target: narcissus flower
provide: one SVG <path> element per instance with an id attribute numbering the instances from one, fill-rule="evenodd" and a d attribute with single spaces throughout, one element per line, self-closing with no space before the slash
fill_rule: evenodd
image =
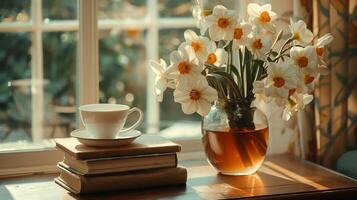
<path id="1" fill-rule="evenodd" d="M 250 33 L 252 29 L 252 27 L 251 25 L 247 23 L 241 22 L 242 23 L 237 23 L 236 27 L 234 28 L 233 43 L 233 50 L 237 50 L 243 45 L 245 45 L 248 40 L 248 36 Z"/>
<path id="2" fill-rule="evenodd" d="M 320 38 L 318 38 L 317 43 L 314 45 L 316 53 L 318 58 L 319 70 L 322 75 L 325 75 L 329 73 L 329 71 L 327 67 L 325 66 L 328 65 L 324 62 L 323 58 L 325 51 L 325 46 L 332 42 L 334 38 L 333 37 L 329 32 L 328 34 L 326 34 Z"/>
<path id="3" fill-rule="evenodd" d="M 219 67 L 227 61 L 228 57 L 228 55 L 226 51 L 222 48 L 217 48 L 215 43 L 213 42 L 211 42 L 207 49 L 208 54 L 207 55 L 204 61 L 204 63 L 210 64 Z"/>
<path id="4" fill-rule="evenodd" d="M 208 85 L 207 81 L 204 76 L 200 76 L 195 79 L 185 78 L 185 80 L 181 80 L 178 84 L 176 89 L 174 92 L 174 98 L 175 102 L 177 102 L 181 104 L 182 109 L 185 114 L 191 114 L 196 112 L 202 116 L 206 116 L 209 113 L 212 102 L 218 99 L 217 91 Z"/>
<path id="5" fill-rule="evenodd" d="M 282 118 L 286 121 L 287 121 L 298 111 L 304 109 L 304 107 L 308 104 L 313 100 L 313 96 L 308 94 L 296 93 L 294 93 L 294 94 L 290 96 L 288 101 L 287 102 L 283 111 L 283 115 Z"/>
<path id="6" fill-rule="evenodd" d="M 324 54 L 324 46 L 325 46 L 332 42 L 334 38 L 333 37 L 330 33 L 326 34 L 320 38 L 319 37 L 315 46 L 316 52 L 319 57 L 322 57 Z"/>
<path id="7" fill-rule="evenodd" d="M 193 52 L 198 59 L 201 60 L 205 59 L 208 53 L 207 51 L 208 45 L 210 41 L 207 37 L 202 36 L 198 36 L 194 31 L 190 30 L 186 30 L 184 33 L 184 37 L 186 41 L 180 45 L 179 49 L 183 49 L 186 46 L 192 50 L 189 52 Z"/>
<path id="8" fill-rule="evenodd" d="M 281 63 L 269 63 L 270 67 L 268 69 L 267 73 L 268 75 L 266 79 L 266 83 L 265 83 L 267 88 L 265 91 L 267 96 L 282 98 L 288 98 L 289 94 L 289 90 L 292 89 L 296 88 L 297 84 L 297 80 L 296 69 L 288 62 L 285 62 Z"/>
<path id="9" fill-rule="evenodd" d="M 317 80 L 318 74 L 317 73 L 313 74 L 305 74 L 301 72 L 298 72 L 298 79 L 297 92 L 300 93 L 309 93 L 313 92 L 315 86 L 316 78 Z"/>
<path id="10" fill-rule="evenodd" d="M 255 34 L 250 35 L 246 42 L 247 48 L 255 55 L 260 59 L 263 60 L 267 59 L 266 58 L 265 52 L 266 53 L 270 50 L 272 41 L 270 37 L 267 35 L 262 33 L 260 34 L 257 33 Z"/>
<path id="11" fill-rule="evenodd" d="M 306 24 L 304 21 L 300 20 L 299 21 L 295 23 L 290 19 L 290 23 L 289 27 L 291 31 L 292 37 L 292 38 L 296 44 L 299 44 L 306 45 L 310 44 L 313 38 L 313 34 L 308 28 L 307 30 Z"/>
<path id="12" fill-rule="evenodd" d="M 167 69 L 168 69 L 166 62 L 162 59 L 160 59 L 160 62 L 151 61 L 150 64 L 151 68 L 156 75 L 155 82 L 155 91 L 159 102 L 162 102 L 163 98 L 163 94 L 165 90 L 169 87 L 174 89 L 176 84 L 175 81 L 176 75 L 172 74 L 169 74 Z"/>
<path id="13" fill-rule="evenodd" d="M 191 48 L 184 46 L 177 51 L 173 51 L 170 55 L 170 59 L 172 67 L 168 68 L 168 73 L 176 73 L 178 74 L 178 78 L 185 77 L 189 76 L 194 78 L 202 72 L 202 66 L 199 65 L 199 61 L 198 60 L 194 55 Z"/>
<path id="14" fill-rule="evenodd" d="M 218 41 L 223 39 L 226 40 L 231 40 L 233 39 L 234 31 L 237 21 L 235 11 L 231 10 L 229 10 L 223 6 L 219 5 L 218 5 L 214 7 L 213 12 L 212 14 L 206 17 L 206 20 L 208 24 L 210 38 L 215 41 Z"/>
<path id="15" fill-rule="evenodd" d="M 259 5 L 255 3 L 249 3 L 248 6 L 247 10 L 250 20 L 251 21 L 259 28 L 263 28 L 271 32 L 275 32 L 275 25 L 272 23 L 277 19 L 277 15 L 276 13 L 271 11 L 271 6 L 270 4 L 266 4 L 262 6 Z"/>
<path id="16" fill-rule="evenodd" d="M 291 48 L 290 52 L 290 56 L 293 61 L 294 65 L 296 66 L 298 70 L 303 72 L 305 74 L 316 74 L 317 72 L 317 57 L 314 46 L 300 47 L 295 46 Z"/>

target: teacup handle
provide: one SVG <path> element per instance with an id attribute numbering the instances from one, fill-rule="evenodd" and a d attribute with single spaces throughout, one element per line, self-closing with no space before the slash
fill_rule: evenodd
<path id="1" fill-rule="evenodd" d="M 136 128 L 142 123 L 143 119 L 143 115 L 144 115 L 142 110 L 136 107 L 134 107 L 129 110 L 127 115 L 129 115 L 134 112 L 135 112 L 135 111 L 139 113 L 139 118 L 132 126 L 121 130 L 120 133 L 130 131 L 135 129 Z"/>

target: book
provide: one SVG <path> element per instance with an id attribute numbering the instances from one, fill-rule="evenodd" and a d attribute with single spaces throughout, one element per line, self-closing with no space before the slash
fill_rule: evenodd
<path id="1" fill-rule="evenodd" d="M 103 175 L 91 176 L 83 176 L 76 173 L 60 165 L 58 165 L 61 172 L 60 176 L 57 178 L 55 178 L 55 182 L 59 185 L 67 190 L 76 194 L 82 194 L 115 191 L 131 189 L 138 189 L 174 185 L 185 184 L 187 179 L 187 170 L 181 167 L 173 168 L 168 168 L 136 171 L 135 173 L 120 173 Z"/>
<path id="2" fill-rule="evenodd" d="M 66 153 L 63 162 L 60 162 L 60 165 L 70 168 L 82 175 L 89 174 L 100 174 L 109 173 L 130 171 L 139 170 L 160 168 L 171 167 L 177 167 L 177 154 L 158 154 L 142 156 L 131 156 L 115 157 L 96 159 L 79 160 L 67 154 Z"/>
<path id="3" fill-rule="evenodd" d="M 63 138 L 55 139 L 56 145 L 57 148 L 74 157 L 77 159 L 83 159 L 81 160 L 89 159 L 109 157 L 129 156 L 142 155 L 158 154 L 167 153 L 175 153 L 181 150 L 181 146 L 157 135 L 144 134 L 136 139 L 132 144 L 125 146 L 105 148 L 97 148 L 83 145 L 75 138 Z"/>

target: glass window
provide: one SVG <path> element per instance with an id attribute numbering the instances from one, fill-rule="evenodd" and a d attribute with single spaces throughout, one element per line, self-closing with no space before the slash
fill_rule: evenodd
<path id="1" fill-rule="evenodd" d="M 192 3 L 191 5 L 192 0 L 179 0 L 181 1 L 173 0 L 159 0 L 159 13 L 160 17 L 166 18 L 171 17 L 192 17 Z"/>
<path id="2" fill-rule="evenodd" d="M 31 56 L 29 52 L 31 47 L 31 33 L 19 32 L 17 33 L 0 33 L 0 41 L 1 45 L 0 52 L 0 112 L 0 152 L 3 148 L 7 149 L 11 147 L 6 143 L 12 143 L 24 140 L 31 140 L 31 114 L 32 116 L 31 107 L 31 68 L 30 64 L 31 60 Z"/>
<path id="3" fill-rule="evenodd" d="M 47 23 L 51 20 L 67 20 L 76 19 L 77 17 L 77 1 L 73 0 L 42 0 L 42 7 L 43 19 L 45 23 Z"/>
<path id="4" fill-rule="evenodd" d="M 146 15 L 147 11 L 146 0 L 99 0 L 97 1 L 98 7 L 98 19 L 126 19 L 130 18 L 133 19 L 144 18 Z"/>
<path id="5" fill-rule="evenodd" d="M 146 86 L 147 76 L 145 39 L 146 31 L 135 28 L 132 28 L 118 31 L 114 29 L 112 30 L 104 30 L 100 31 L 99 48 L 100 72 L 99 85 L 100 83 L 100 102 L 105 103 L 118 103 L 138 107 L 145 112 L 146 102 Z"/>
<path id="6" fill-rule="evenodd" d="M 48 32 L 43 34 L 43 47 L 44 69 L 44 80 L 46 81 L 46 85 L 44 88 L 44 125 L 46 129 L 44 131 L 49 134 L 45 135 L 49 138 L 58 137 L 68 137 L 71 130 L 75 128 L 76 98 L 76 56 L 77 34 L 76 32 Z"/>
<path id="7" fill-rule="evenodd" d="M 30 0 L 3 0 L 1 1 L 0 2 L 0 22 L 4 23 L 17 22 L 28 22 L 31 18 L 30 13 L 30 9 L 31 5 Z"/>

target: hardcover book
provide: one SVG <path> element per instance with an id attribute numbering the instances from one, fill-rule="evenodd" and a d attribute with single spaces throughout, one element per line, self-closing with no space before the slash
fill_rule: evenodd
<path id="1" fill-rule="evenodd" d="M 78 194 L 105 192 L 132 189 L 150 188 L 153 187 L 174 185 L 185 184 L 187 179 L 187 173 L 186 169 L 181 167 L 173 168 L 156 169 L 136 171 L 135 173 L 122 173 L 102 175 L 92 176 L 83 176 L 76 173 L 60 165 L 57 166 L 60 168 L 61 173 L 59 177 L 55 178 L 55 182 L 59 185 L 71 192 Z"/>
<path id="2" fill-rule="evenodd" d="M 66 153 L 63 162 L 60 162 L 60 165 L 65 167 L 70 168 L 83 175 L 88 174 L 101 174 L 108 173 L 123 172 L 139 170 L 160 168 L 171 167 L 177 167 L 177 158 L 176 154 L 171 153 L 169 154 L 157 154 L 141 156 L 130 156 L 114 157 L 94 159 L 78 160 L 71 156 Z"/>
<path id="3" fill-rule="evenodd" d="M 55 140 L 57 148 L 58 148 L 76 159 L 83 159 L 81 160 L 90 159 L 110 157 L 131 156 L 156 154 L 173 153 L 180 152 L 181 148 L 179 145 L 157 135 L 144 134 L 135 140 L 132 144 L 125 146 L 105 148 L 97 148 L 83 145 L 75 138 L 60 138 Z"/>

